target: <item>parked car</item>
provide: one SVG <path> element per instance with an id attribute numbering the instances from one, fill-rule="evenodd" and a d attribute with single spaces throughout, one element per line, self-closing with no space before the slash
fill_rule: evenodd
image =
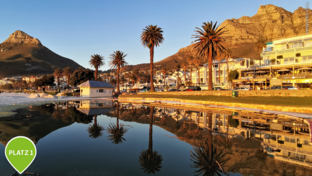
<path id="1" fill-rule="evenodd" d="M 179 91 L 181 90 L 175 89 L 170 89 L 167 91 Z"/>
<path id="2" fill-rule="evenodd" d="M 289 90 L 299 90 L 299 88 L 292 86 L 282 86 L 282 89 Z M 281 86 L 275 86 L 271 87 L 271 90 L 280 89 L 281 89 Z"/>
<path id="3" fill-rule="evenodd" d="M 194 87 L 189 87 L 184 91 L 199 91 L 202 89 L 198 86 L 192 86 Z"/>
<path id="4" fill-rule="evenodd" d="M 237 87 L 239 88 L 234 88 L 234 90 L 251 90 L 249 88 L 243 87 Z"/>
<path id="5" fill-rule="evenodd" d="M 215 90 L 219 91 L 224 90 L 226 90 L 220 87 L 215 87 Z"/>
<path id="6" fill-rule="evenodd" d="M 284 89 L 291 90 L 299 90 L 299 88 L 292 86 L 282 86 L 286 88 Z"/>

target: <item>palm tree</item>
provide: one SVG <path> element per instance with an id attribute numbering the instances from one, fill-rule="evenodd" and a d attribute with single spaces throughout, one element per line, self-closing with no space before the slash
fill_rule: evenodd
<path id="1" fill-rule="evenodd" d="M 119 78 L 120 71 L 120 68 L 123 67 L 128 64 L 125 60 L 125 57 L 128 55 L 123 53 L 125 52 L 123 52 L 118 50 L 116 51 L 112 54 L 110 56 L 111 59 L 110 64 L 110 68 L 113 69 L 113 68 L 116 69 L 117 67 L 117 93 L 121 92 L 120 91 Z"/>
<path id="2" fill-rule="evenodd" d="M 151 174 L 151 173 L 156 174 L 154 173 L 160 171 L 161 167 L 161 164 L 163 160 L 162 155 L 157 152 L 158 151 L 153 151 L 153 150 L 152 131 L 153 125 L 153 119 L 154 107 L 150 107 L 150 119 L 149 138 L 149 146 L 148 150 L 144 150 L 140 153 L 139 160 L 139 164 L 141 165 L 141 169 L 142 169 L 144 173 Z"/>
<path id="3" fill-rule="evenodd" d="M 105 129 L 100 125 L 97 122 L 97 115 L 94 115 L 94 124 L 89 126 L 88 130 L 89 134 L 89 137 L 93 138 L 97 138 L 103 135 L 102 131 Z"/>
<path id="4" fill-rule="evenodd" d="M 131 74 L 130 77 L 130 78 L 132 82 L 132 86 L 134 86 L 134 84 L 137 80 L 137 78 L 135 74 Z"/>
<path id="5" fill-rule="evenodd" d="M 91 60 L 89 61 L 90 65 L 94 67 L 95 69 L 95 74 L 94 72 L 95 79 L 97 82 L 98 74 L 98 68 L 102 66 L 104 66 L 104 57 L 98 54 L 93 54 L 95 55 L 91 55 Z"/>
<path id="6" fill-rule="evenodd" d="M 110 141 L 112 141 L 112 143 L 117 144 L 122 143 L 126 139 L 122 136 L 129 130 L 123 126 L 120 127 L 119 124 L 119 102 L 117 102 L 116 111 L 117 111 L 116 114 L 117 118 L 116 119 L 116 125 L 114 124 L 110 124 L 108 128 L 107 127 L 107 131 L 110 135 L 108 136 Z"/>
<path id="7" fill-rule="evenodd" d="M 212 90 L 212 66 L 213 54 L 220 54 L 218 53 L 223 52 L 227 49 L 224 46 L 224 39 L 223 35 L 225 31 L 223 27 L 219 28 L 216 21 L 214 24 L 211 20 L 211 22 L 204 22 L 201 29 L 197 27 L 196 28 L 195 32 L 197 33 L 193 35 L 193 38 L 195 38 L 194 45 L 193 44 L 194 49 L 197 54 L 198 55 L 202 57 L 208 57 L 209 71 L 209 73 L 208 90 Z"/>
<path id="8" fill-rule="evenodd" d="M 227 80 L 229 83 L 229 70 L 228 59 L 231 58 L 232 54 L 232 50 L 230 47 L 226 50 L 226 54 L 224 55 L 226 55 L 227 69 L 227 76 L 228 80 Z"/>
<path id="9" fill-rule="evenodd" d="M 66 76 L 67 80 L 67 84 L 69 87 L 69 80 L 70 76 L 73 72 L 72 68 L 70 67 L 67 67 L 63 68 L 63 74 Z"/>
<path id="10" fill-rule="evenodd" d="M 256 39 L 255 46 L 256 52 L 257 50 L 259 54 L 260 68 L 261 66 L 261 52 L 262 52 L 264 47 L 266 47 L 267 38 L 263 37 L 264 36 L 260 36 Z"/>
<path id="11" fill-rule="evenodd" d="M 187 62 L 183 62 L 181 66 L 183 68 L 184 74 L 184 85 L 186 82 L 186 72 L 188 67 L 188 63 Z"/>
<path id="12" fill-rule="evenodd" d="M 59 79 L 62 74 L 62 70 L 60 68 L 56 68 L 58 69 L 55 69 L 53 74 L 56 79 L 57 79 L 58 86 L 59 88 L 60 84 Z"/>
<path id="13" fill-rule="evenodd" d="M 166 86 L 166 81 L 165 81 L 167 70 L 168 72 L 167 68 L 163 67 L 161 70 L 161 72 L 164 77 L 164 86 Z"/>
<path id="14" fill-rule="evenodd" d="M 163 43 L 164 40 L 163 33 L 162 29 L 156 25 L 149 25 L 144 28 L 142 33 L 141 36 L 141 42 L 144 47 L 148 47 L 150 50 L 150 74 L 153 75 L 153 63 L 154 51 L 154 47 L 156 47 Z M 150 80 L 151 86 L 151 90 L 149 91 L 155 91 L 154 89 L 153 76 L 151 76 Z"/>
<path id="15" fill-rule="evenodd" d="M 187 59 L 187 62 L 190 68 L 190 79 L 191 81 L 190 82 L 192 83 L 192 70 L 194 69 L 192 69 L 194 57 L 190 55 Z"/>
<path id="16" fill-rule="evenodd" d="M 213 146 L 210 150 L 209 143 L 209 142 L 205 141 L 201 143 L 197 147 L 193 147 L 194 153 L 192 150 L 191 153 L 191 160 L 194 164 L 190 166 L 193 168 L 197 168 L 198 170 L 194 172 L 198 174 L 196 176 L 202 175 L 217 176 L 221 176 L 220 172 L 221 173 L 226 174 L 226 173 L 223 168 L 225 164 L 229 159 L 230 158 L 226 158 L 227 153 L 223 153 L 223 150 L 219 151 L 215 148 Z"/>

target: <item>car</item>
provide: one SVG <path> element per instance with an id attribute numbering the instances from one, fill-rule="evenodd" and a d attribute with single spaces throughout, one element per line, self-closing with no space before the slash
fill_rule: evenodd
<path id="1" fill-rule="evenodd" d="M 283 88 L 281 89 L 290 90 L 299 90 L 299 88 L 292 86 L 281 86 L 283 87 L 279 86 L 273 86 L 272 85 L 271 90 L 279 89 Z"/>
<path id="2" fill-rule="evenodd" d="M 170 89 L 167 91 L 179 91 L 181 90 L 175 89 Z"/>
<path id="3" fill-rule="evenodd" d="M 286 88 L 284 89 L 291 90 L 299 90 L 299 88 L 292 86 L 282 86 Z"/>
<path id="4" fill-rule="evenodd" d="M 214 89 L 218 91 L 224 90 L 226 90 L 220 87 L 215 87 Z"/>
<path id="5" fill-rule="evenodd" d="M 249 90 L 251 89 L 244 87 L 239 87 L 234 89 L 235 90 L 246 90 L 244 91 Z"/>
<path id="6" fill-rule="evenodd" d="M 184 91 L 199 91 L 202 89 L 198 86 L 191 86 L 193 87 L 189 87 Z"/>

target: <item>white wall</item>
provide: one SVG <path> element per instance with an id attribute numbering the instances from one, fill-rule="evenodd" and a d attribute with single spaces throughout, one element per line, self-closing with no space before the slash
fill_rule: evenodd
<path id="1" fill-rule="evenodd" d="M 83 91 L 80 96 L 81 97 L 112 97 L 113 95 L 113 88 L 80 88 L 84 90 Z M 103 92 L 98 91 L 101 89 L 103 89 Z"/>

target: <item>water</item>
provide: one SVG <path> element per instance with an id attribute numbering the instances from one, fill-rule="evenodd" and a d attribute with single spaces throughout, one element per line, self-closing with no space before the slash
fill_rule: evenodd
<path id="1" fill-rule="evenodd" d="M 63 175 L 67 176 L 120 175 L 174 175 L 185 176 L 196 175 L 197 168 L 193 168 L 195 161 L 203 161 L 191 158 L 191 152 L 195 153 L 193 147 L 201 144 L 208 149 L 203 151 L 203 156 L 209 156 L 209 145 L 216 150 L 213 161 L 207 167 L 202 166 L 204 172 L 216 173 L 226 172 L 231 175 L 290 175 L 294 173 L 298 175 L 309 175 L 311 171 L 309 164 L 312 154 L 310 143 L 299 148 L 285 144 L 293 142 L 292 137 L 287 138 L 289 129 L 274 132 L 279 140 L 274 140 L 274 135 L 268 130 L 267 123 L 258 124 L 251 121 L 247 114 L 234 112 L 200 111 L 192 109 L 182 109 L 158 107 L 121 103 L 116 104 L 109 100 L 97 101 L 76 101 L 65 103 L 36 106 L 18 110 L 15 116 L 0 119 L 0 142 L 4 145 L 0 145 L 0 151 L 4 151 L 5 143 L 15 136 L 26 136 L 34 141 L 38 152 L 37 157 L 33 163 L 27 170 L 45 176 Z M 0 152 L 0 176 L 8 176 L 13 174 L 14 170 L 5 159 L 4 152 Z M 298 134 L 289 133 L 304 144 L 304 141 L 309 139 L 309 132 L 302 129 Z M 253 119 L 263 117 L 270 119 L 277 118 L 273 115 L 266 115 L 252 114 Z M 261 147 L 267 147 L 268 154 L 262 152 Z M 283 149 L 279 152 L 272 152 L 271 149 Z M 224 157 L 217 157 L 220 152 L 225 153 Z M 276 143 L 283 140 L 284 144 Z M 153 120 L 149 118 L 153 113 Z M 283 154 L 291 156 L 286 158 Z M 156 154 L 150 154 L 152 150 Z M 208 131 L 213 128 L 213 132 Z"/>

